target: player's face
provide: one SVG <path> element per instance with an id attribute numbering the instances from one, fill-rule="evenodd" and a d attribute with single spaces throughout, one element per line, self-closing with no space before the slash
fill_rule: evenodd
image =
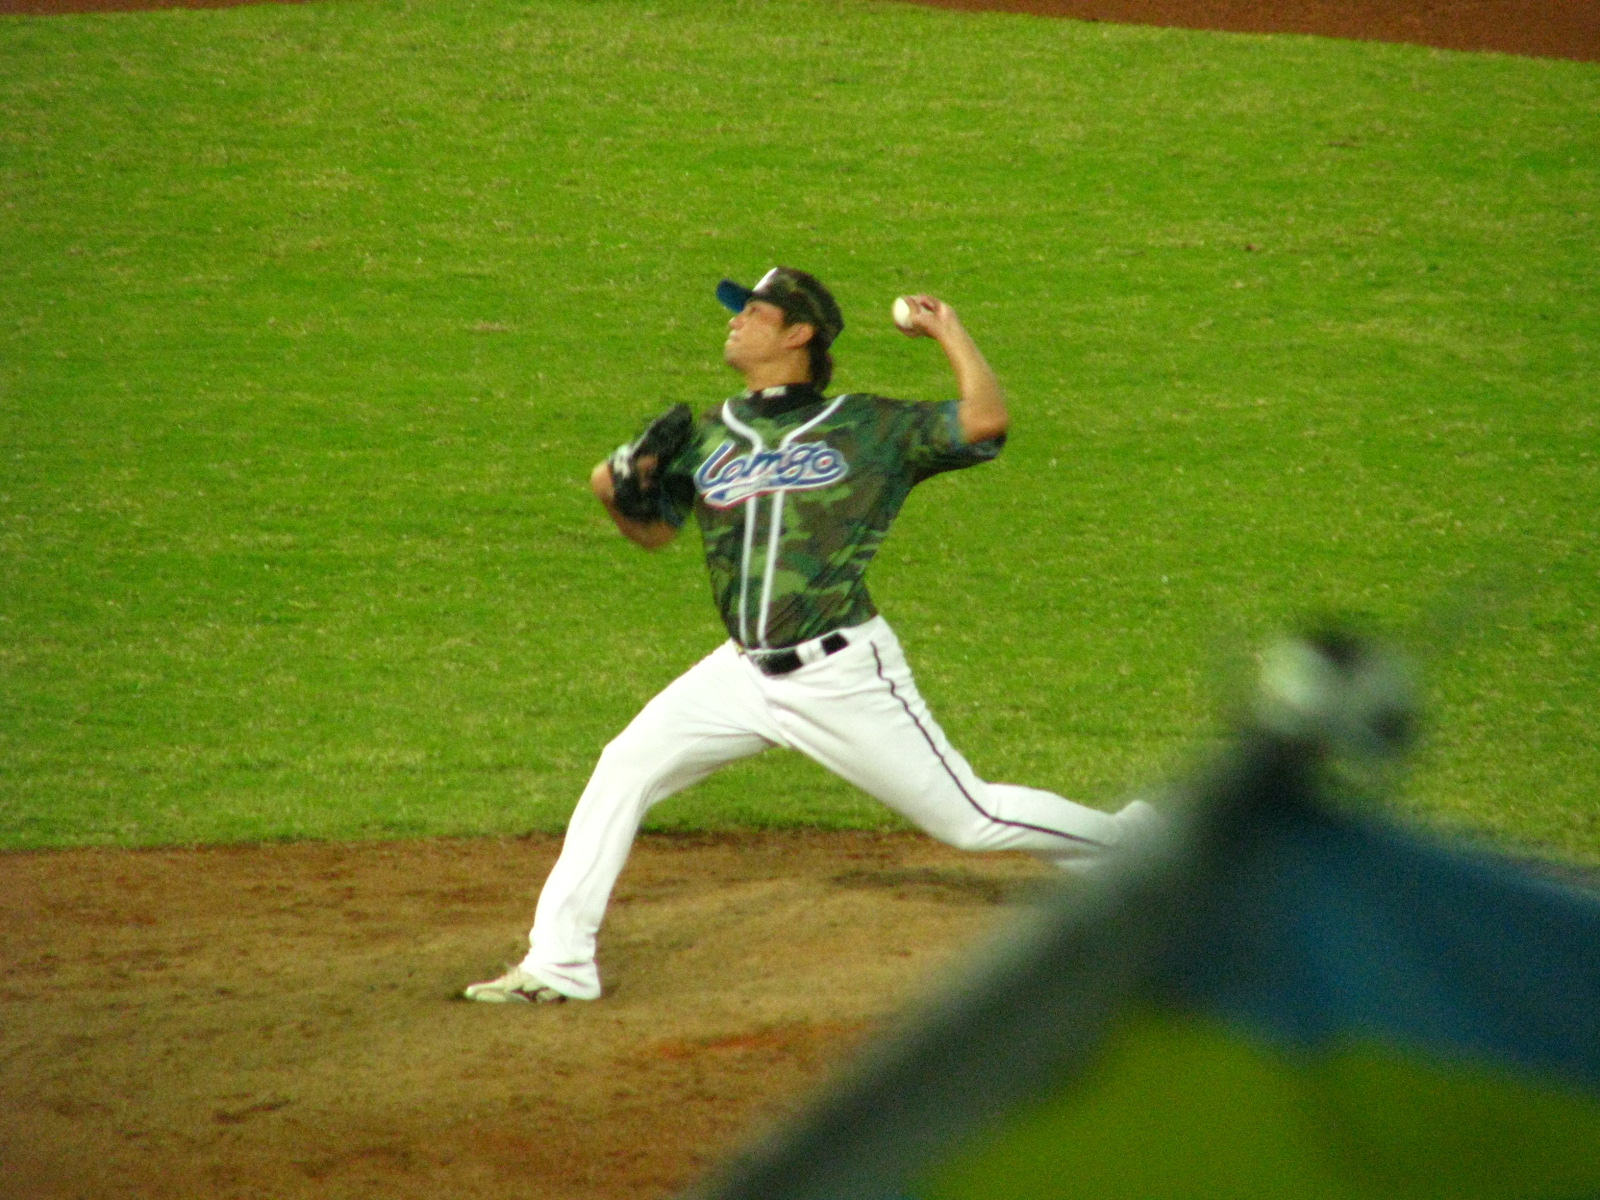
<path id="1" fill-rule="evenodd" d="M 730 318 L 724 349 L 725 361 L 737 370 L 745 371 L 776 359 L 789 352 L 794 326 L 786 326 L 784 310 L 768 302 L 752 298 L 741 312 Z"/>

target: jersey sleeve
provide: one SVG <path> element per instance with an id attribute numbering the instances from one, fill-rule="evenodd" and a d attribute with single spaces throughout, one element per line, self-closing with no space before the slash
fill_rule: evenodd
<path id="1" fill-rule="evenodd" d="M 945 471 L 961 469 L 989 461 L 997 457 L 1005 443 L 1005 435 L 974 443 L 965 442 L 960 425 L 958 400 L 939 402 L 893 402 L 909 409 L 908 435 L 905 445 L 906 461 L 919 481 Z"/>
<path id="2" fill-rule="evenodd" d="M 710 423 L 707 415 L 702 414 L 696 423 L 693 435 L 685 448 L 664 466 L 662 476 L 661 518 L 675 528 L 681 528 L 692 513 L 697 494 L 693 473 L 704 456 L 702 449 Z"/>

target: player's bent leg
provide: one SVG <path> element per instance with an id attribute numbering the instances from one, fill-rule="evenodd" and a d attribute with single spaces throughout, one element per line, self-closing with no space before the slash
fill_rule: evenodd
<path id="1" fill-rule="evenodd" d="M 732 651 L 723 646 L 658 693 L 603 751 L 568 824 L 561 852 L 541 892 L 522 971 L 569 998 L 596 999 L 602 988 L 594 959 L 596 939 L 612 889 L 623 868 L 644 815 L 655 804 L 732 761 L 760 752 L 776 740 L 763 716 L 759 693 L 753 692 Z"/>
<path id="2" fill-rule="evenodd" d="M 931 835 L 958 848 L 977 850 L 1025 850 L 1061 862 L 1102 853 L 1117 842 L 1122 834 L 1116 817 L 1039 789 L 983 782 L 948 740 L 918 692 L 897 640 L 885 622 L 873 622 L 869 636 L 841 653 L 794 674 L 786 685 L 770 689 L 778 722 L 791 744 L 917 824 Z"/>

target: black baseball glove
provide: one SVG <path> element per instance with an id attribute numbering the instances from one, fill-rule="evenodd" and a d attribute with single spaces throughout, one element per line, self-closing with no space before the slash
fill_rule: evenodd
<path id="1" fill-rule="evenodd" d="M 618 448 L 609 460 L 614 485 L 613 506 L 624 516 L 634 521 L 655 522 L 666 520 L 667 497 L 659 471 L 687 447 L 693 435 L 694 417 L 688 405 L 679 404 L 652 422 L 637 439 Z"/>

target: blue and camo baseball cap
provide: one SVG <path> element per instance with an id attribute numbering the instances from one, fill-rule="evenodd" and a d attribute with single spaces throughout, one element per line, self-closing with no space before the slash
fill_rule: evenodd
<path id="1" fill-rule="evenodd" d="M 827 288 L 811 274 L 788 267 L 779 266 L 769 270 L 751 289 L 725 278 L 717 285 L 716 296 L 721 304 L 734 313 L 739 313 L 752 298 L 776 305 L 794 322 L 803 322 L 811 325 L 820 337 L 824 348 L 829 347 L 845 327 L 841 311 Z"/>

